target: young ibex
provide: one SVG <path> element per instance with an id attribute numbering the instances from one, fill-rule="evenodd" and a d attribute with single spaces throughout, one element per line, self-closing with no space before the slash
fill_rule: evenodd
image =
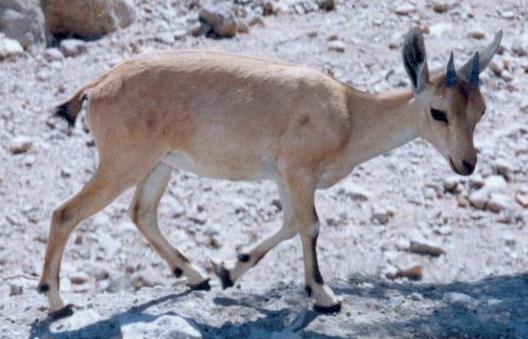
<path id="1" fill-rule="evenodd" d="M 445 158 L 454 172 L 467 176 L 474 171 L 477 159 L 472 133 L 485 111 L 485 101 L 479 89 L 479 75 L 487 66 L 499 47 L 502 33 L 497 34 L 490 46 L 456 70 L 451 55 L 446 72 L 433 77 L 429 76 L 423 39 L 420 29 L 414 28 L 406 36 L 403 48 L 403 62 L 413 90 L 395 94 L 371 94 L 359 91 L 320 72 L 304 67 L 257 58 L 212 52 L 194 51 L 163 52 L 136 57 L 124 62 L 79 90 L 66 102 L 58 107 L 56 114 L 73 126 L 85 99 L 89 102 L 86 118 L 100 156 L 100 162 L 94 175 L 81 191 L 54 211 L 39 290 L 48 296 L 50 313 L 56 317 L 71 314 L 71 308 L 64 305 L 59 293 L 59 271 L 66 241 L 77 224 L 106 206 L 128 187 L 137 186 L 130 208 L 131 219 L 152 246 L 167 263 L 176 276 L 185 275 L 190 289 L 210 289 L 208 277 L 167 241 L 158 228 L 157 208 L 173 167 L 210 177 L 234 180 L 272 180 L 277 183 L 284 213 L 284 223 L 279 231 L 252 247 L 241 252 L 236 260 L 214 267 L 223 287 L 227 288 L 276 245 L 299 234 L 303 246 L 306 292 L 315 299 L 314 310 L 325 313 L 339 312 L 341 304 L 321 277 L 316 253 L 319 223 L 314 203 L 315 189 L 331 187 L 346 176 L 356 165 L 404 144 L 417 137 L 426 138 Z"/>

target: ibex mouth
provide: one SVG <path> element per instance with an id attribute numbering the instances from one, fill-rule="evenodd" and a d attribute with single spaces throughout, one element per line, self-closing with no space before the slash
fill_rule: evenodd
<path id="1" fill-rule="evenodd" d="M 465 174 L 461 173 L 455 165 L 452 159 L 450 158 L 452 157 L 448 157 L 450 166 L 452 170 L 456 173 L 460 175 L 464 175 Z"/>
<path id="2" fill-rule="evenodd" d="M 454 163 L 450 156 L 449 158 L 448 156 L 450 166 L 451 168 L 456 174 L 464 176 L 468 176 L 472 174 L 473 172 L 473 167 L 470 171 L 466 168 L 462 171 L 457 168 Z"/>

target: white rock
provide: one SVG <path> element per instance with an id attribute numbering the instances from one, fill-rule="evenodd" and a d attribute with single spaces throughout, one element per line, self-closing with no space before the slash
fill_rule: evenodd
<path id="1" fill-rule="evenodd" d="M 528 113 L 528 96 L 523 96 L 523 97 L 521 101 L 520 108 L 522 112 L 527 113 Z M 525 69 L 528 70 L 528 67 Z"/>
<path id="2" fill-rule="evenodd" d="M 511 11 L 503 11 L 505 12 L 501 12 L 501 17 L 507 19 L 513 19 L 515 16 L 515 12 Z"/>
<path id="3" fill-rule="evenodd" d="M 93 309 L 88 309 L 84 310 L 76 310 L 73 315 L 65 319 L 61 323 L 61 330 L 77 330 L 95 323 L 101 319 L 101 315 Z"/>
<path id="4" fill-rule="evenodd" d="M 179 39 L 178 40 L 182 39 L 187 35 L 187 31 L 182 29 L 180 30 L 178 30 L 174 31 L 173 35 L 175 39 Z"/>
<path id="5" fill-rule="evenodd" d="M 478 301 L 470 296 L 466 294 L 457 292 L 446 292 L 448 293 L 444 293 L 442 300 L 447 303 L 452 305 L 459 306 L 470 309 L 475 309 L 478 305 Z"/>
<path id="6" fill-rule="evenodd" d="M 333 40 L 335 41 L 330 41 L 328 44 L 328 49 L 332 51 L 340 52 L 341 53 L 345 52 L 346 48 L 346 46 L 343 42 L 338 40 Z"/>
<path id="7" fill-rule="evenodd" d="M 509 187 L 504 178 L 499 175 L 493 175 L 485 179 L 484 184 L 481 188 L 471 193 L 468 198 L 470 202 L 475 208 L 483 210 L 488 208 L 492 211 L 497 212 L 507 208 L 507 205 L 511 206 L 511 198 L 508 197 Z M 488 206 L 493 196 L 493 201 L 490 206 Z"/>
<path id="8" fill-rule="evenodd" d="M 416 11 L 416 7 L 413 5 L 409 3 L 406 3 L 396 7 L 395 12 L 396 14 L 401 15 L 408 15 L 415 12 Z"/>
<path id="9" fill-rule="evenodd" d="M 524 208 L 528 208 L 528 195 L 520 193 L 517 193 L 516 195 L 516 199 L 517 203 L 518 203 Z"/>
<path id="10" fill-rule="evenodd" d="M 398 49 L 403 40 L 403 34 L 400 32 L 396 32 L 392 33 L 389 39 L 389 42 L 388 47 L 391 49 Z"/>
<path id="11" fill-rule="evenodd" d="M 28 152 L 32 148 L 33 144 L 33 142 L 29 137 L 23 136 L 19 136 L 12 139 L 9 146 L 9 151 L 13 154 L 19 154 Z"/>
<path id="12" fill-rule="evenodd" d="M 62 40 L 59 47 L 64 56 L 71 57 L 73 57 L 81 54 L 85 52 L 86 52 L 87 48 L 86 43 L 80 40 L 74 39 L 64 39 L 66 40 Z"/>
<path id="13" fill-rule="evenodd" d="M 345 195 L 353 200 L 361 201 L 365 201 L 371 198 L 372 194 L 364 188 L 363 187 L 353 183 L 347 183 L 346 188 Z"/>
<path id="14" fill-rule="evenodd" d="M 134 273 L 131 278 L 131 282 L 135 289 L 140 289 L 144 287 L 153 287 L 157 285 L 163 285 L 162 279 L 159 274 L 152 269 L 148 267 L 147 269 L 140 271 Z"/>
<path id="15" fill-rule="evenodd" d="M 152 321 L 152 316 L 145 316 L 145 322 L 128 322 L 126 318 L 122 321 L 121 329 L 122 339 L 139 339 L 162 338 L 200 338 L 202 337 L 199 331 L 184 318 L 174 315 L 163 315 Z"/>
<path id="16" fill-rule="evenodd" d="M 500 192 L 505 193 L 509 191 L 509 187 L 503 176 L 497 175 L 492 175 L 485 179 L 484 184 L 484 188 L 488 189 L 491 192 Z"/>
<path id="17" fill-rule="evenodd" d="M 1 32 L 0 34 L 0 59 L 1 59 L 21 54 L 25 51 L 24 50 L 20 43 L 16 40 L 5 37 Z"/>
<path id="18" fill-rule="evenodd" d="M 404 297 L 400 295 L 395 295 L 397 296 L 392 296 L 389 298 L 388 305 L 389 307 L 393 308 L 397 307 L 401 305 L 405 302 L 405 298 Z"/>
<path id="19" fill-rule="evenodd" d="M 156 40 L 160 42 L 168 45 L 172 45 L 175 41 L 174 35 L 170 32 L 160 32 L 162 33 L 158 33 L 156 37 Z"/>
<path id="20" fill-rule="evenodd" d="M 45 50 L 44 56 L 45 60 L 49 62 L 54 61 L 62 60 L 64 57 L 64 56 L 61 51 L 57 48 L 49 48 Z"/>
<path id="21" fill-rule="evenodd" d="M 513 202 L 510 196 L 503 193 L 494 192 L 490 194 L 487 204 L 487 209 L 493 212 L 498 213 L 501 211 L 506 210 L 512 207 L 513 203 Z"/>
<path id="22" fill-rule="evenodd" d="M 31 48 L 32 45 L 36 45 L 44 42 L 45 33 L 44 24 L 44 17 L 40 7 L 37 1 L 27 0 L 2 0 L 0 3 L 0 31 L 10 38 L 16 40 L 26 49 Z"/>
<path id="23" fill-rule="evenodd" d="M 216 34 L 220 37 L 232 37 L 236 35 L 237 31 L 237 22 L 233 13 L 228 7 L 217 5 L 209 5 L 201 8 L 199 12 L 199 18 L 201 22 L 205 23 L 211 27 L 215 34 Z"/>
<path id="24" fill-rule="evenodd" d="M 497 173 L 502 176 L 506 179 L 508 179 L 511 174 L 513 166 L 510 161 L 506 160 L 507 159 L 500 158 L 495 161 L 495 168 Z"/>
<path id="25" fill-rule="evenodd" d="M 420 301 L 424 299 L 423 295 L 417 292 L 413 292 L 412 294 L 411 292 L 410 298 L 415 301 Z"/>
<path id="26" fill-rule="evenodd" d="M 479 189 L 484 185 L 484 181 L 481 175 L 477 173 L 471 176 L 468 181 L 468 184 L 471 189 Z"/>
<path id="27" fill-rule="evenodd" d="M 454 176 L 449 176 L 451 177 L 446 178 L 443 183 L 444 190 L 447 192 L 454 193 L 457 189 L 459 182 L 459 178 Z"/>
<path id="28" fill-rule="evenodd" d="M 528 32 L 523 32 L 525 33 L 521 34 L 514 38 L 514 39 L 511 46 L 512 51 L 519 56 L 524 56 L 528 55 Z"/>
<path id="29" fill-rule="evenodd" d="M 429 27 L 429 35 L 438 37 L 442 36 L 453 29 L 453 25 L 450 23 L 444 22 L 440 22 Z"/>
<path id="30" fill-rule="evenodd" d="M 390 219 L 394 216 L 394 212 L 391 208 L 376 206 L 372 207 L 371 221 L 375 223 L 375 224 L 379 224 L 383 225 L 388 223 Z"/>
<path id="31" fill-rule="evenodd" d="M 481 210 L 485 210 L 489 195 L 488 191 L 484 190 L 485 189 L 481 189 L 471 193 L 468 198 L 469 201 L 474 208 Z"/>

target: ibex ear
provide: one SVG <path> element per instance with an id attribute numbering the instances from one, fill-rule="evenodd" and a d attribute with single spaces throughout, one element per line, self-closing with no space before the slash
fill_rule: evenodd
<path id="1" fill-rule="evenodd" d="M 419 28 L 415 27 L 408 32 L 405 38 L 402 53 L 404 65 L 407 73 L 411 80 L 413 92 L 417 94 L 422 91 L 429 80 L 429 73 L 426 58 L 426 54 L 423 36 Z"/>

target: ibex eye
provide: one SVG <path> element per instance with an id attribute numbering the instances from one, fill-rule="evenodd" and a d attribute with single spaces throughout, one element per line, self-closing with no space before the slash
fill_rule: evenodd
<path id="1" fill-rule="evenodd" d="M 431 114 L 434 120 L 440 121 L 445 123 L 449 123 L 448 122 L 446 114 L 442 111 L 435 109 L 432 108 L 431 110 Z"/>

